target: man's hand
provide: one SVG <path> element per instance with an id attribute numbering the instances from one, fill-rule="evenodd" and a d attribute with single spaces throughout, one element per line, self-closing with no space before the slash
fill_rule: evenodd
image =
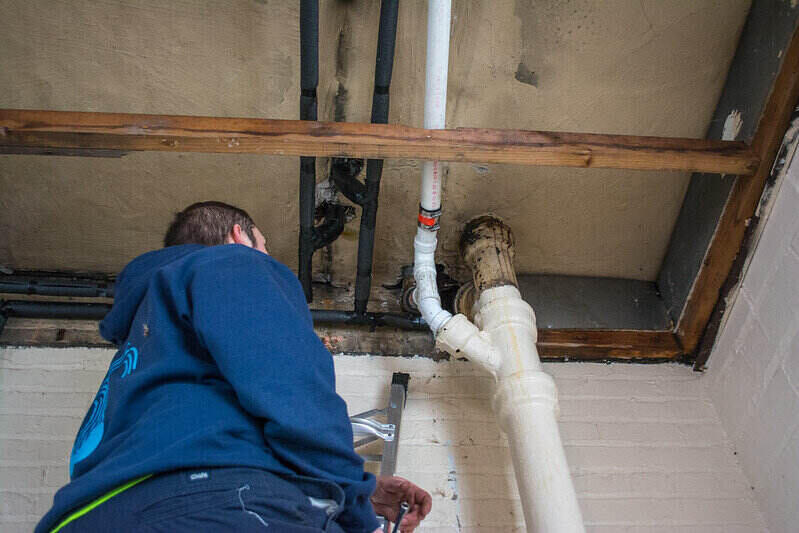
<path id="1" fill-rule="evenodd" d="M 400 503 L 404 501 L 408 503 L 409 509 L 400 523 L 400 532 L 405 533 L 410 533 L 414 530 L 430 511 L 432 506 L 432 499 L 430 494 L 408 480 L 396 477 L 378 477 L 376 489 L 372 495 L 371 499 L 375 512 L 393 522 L 396 518 L 399 510 Z"/>

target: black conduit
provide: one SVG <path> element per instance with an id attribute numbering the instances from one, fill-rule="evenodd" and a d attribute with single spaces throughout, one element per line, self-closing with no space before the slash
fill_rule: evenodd
<path id="1" fill-rule="evenodd" d="M 329 245 L 337 239 L 344 230 L 349 214 L 355 210 L 351 207 L 337 203 L 324 201 L 316 210 L 317 215 L 321 209 L 323 216 L 323 222 L 313 228 L 313 235 L 314 251 Z M 356 179 L 362 168 L 364 162 L 360 159 L 334 158 L 331 163 L 330 175 L 329 180 L 338 186 L 343 186 L 342 192 L 356 204 L 361 205 L 357 194 L 352 192 L 359 186 L 363 188 L 363 184 Z"/>
<path id="2" fill-rule="evenodd" d="M 300 120 L 317 120 L 318 51 L 318 30 L 319 4 L 318 0 L 300 0 L 300 36 L 301 48 L 300 53 L 301 77 Z M 314 223 L 316 178 L 314 157 L 300 157 L 299 209 L 300 219 L 298 276 L 308 302 L 312 302 L 312 262 L 314 250 L 313 232 Z"/>
<path id="3" fill-rule="evenodd" d="M 331 163 L 330 177 L 339 191 L 348 199 L 357 205 L 362 206 L 366 199 L 366 189 L 364 184 L 356 178 L 360 174 L 363 164 L 363 160 L 351 158 L 334 158 Z"/>
<path id="4" fill-rule="evenodd" d="M 423 330 L 427 329 L 427 323 L 419 316 L 385 313 L 364 313 L 360 314 L 353 311 L 327 310 L 312 309 L 311 312 L 313 320 L 315 324 L 326 324 L 364 325 L 374 327 L 383 326 L 401 329 L 416 330 Z"/>
<path id="5" fill-rule="evenodd" d="M 376 220 L 380 182 L 384 160 L 369 160 L 367 162 L 365 200 L 362 205 L 363 209 L 360 226 L 355 289 L 355 313 L 365 314 L 370 293 Z M 389 91 L 393 65 L 398 13 L 398 0 L 382 0 L 381 6 L 371 120 L 371 122 L 384 124 L 388 122 L 389 108 Z"/>
<path id="6" fill-rule="evenodd" d="M 0 335 L 8 317 L 51 319 L 69 319 L 102 320 L 111 309 L 111 304 L 97 303 L 51 302 L 33 301 L 0 301 Z M 311 313 L 314 324 L 321 324 L 365 325 L 373 328 L 382 326 L 410 330 L 428 330 L 427 325 L 421 317 L 410 315 L 386 313 L 370 313 L 358 314 L 353 311 L 312 309 Z"/>
<path id="7" fill-rule="evenodd" d="M 75 319 L 100 320 L 111 310 L 111 304 L 95 303 L 53 302 L 29 301 L 7 301 L 0 304 L 0 315 L 8 317 L 55 319 Z"/>
<path id="8" fill-rule="evenodd" d="M 111 303 L 95 303 L 15 300 L 7 301 L 0 300 L 0 335 L 8 317 L 29 318 L 102 320 L 111 308 Z M 113 297 L 116 283 L 109 281 L 70 279 L 59 280 L 34 278 L 24 278 L 0 279 L 0 293 L 10 293 L 70 297 Z M 408 330 L 427 330 L 427 325 L 421 317 L 408 314 L 380 313 L 365 313 L 359 314 L 353 311 L 312 309 L 311 314 L 315 324 L 365 325 L 373 328 L 382 326 Z"/>
<path id="9" fill-rule="evenodd" d="M 114 298 L 114 282 L 106 282 L 71 280 L 35 279 L 19 278 L 21 279 L 0 279 L 0 293 L 23 294 L 51 296 L 86 297 L 105 297 Z"/>

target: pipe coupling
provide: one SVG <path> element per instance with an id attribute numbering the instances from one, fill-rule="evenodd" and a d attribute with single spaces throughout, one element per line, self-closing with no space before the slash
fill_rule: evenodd
<path id="1" fill-rule="evenodd" d="M 502 327 L 514 326 L 529 330 L 535 339 L 537 338 L 536 319 L 534 311 L 530 305 L 519 296 L 510 296 L 493 299 L 486 302 L 481 296 L 479 304 L 474 306 L 475 312 L 475 323 L 483 330 L 490 332 Z M 499 287 L 488 291 L 494 291 L 510 287 Z"/>
<path id="2" fill-rule="evenodd" d="M 435 210 L 426 210 L 420 203 L 419 212 L 417 219 L 418 225 L 419 227 L 428 231 L 437 231 L 440 227 L 439 221 L 442 211 L 440 207 Z"/>
<path id="3" fill-rule="evenodd" d="M 492 403 L 493 410 L 497 413 L 502 429 L 507 432 L 514 413 L 523 407 L 535 407 L 552 410 L 557 419 L 559 412 L 557 392 L 557 388 L 553 379 L 547 374 L 543 372 L 527 372 L 522 374 L 512 375 L 498 381 Z"/>

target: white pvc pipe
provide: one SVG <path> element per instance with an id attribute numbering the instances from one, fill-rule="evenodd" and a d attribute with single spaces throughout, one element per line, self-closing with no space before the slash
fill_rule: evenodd
<path id="1" fill-rule="evenodd" d="M 414 276 L 416 283 L 416 288 L 414 292 L 414 299 L 421 314 L 435 336 L 440 329 L 452 316 L 449 312 L 443 309 L 437 287 L 436 278 L 437 273 L 434 256 L 437 243 L 437 232 L 418 227 L 414 243 Z"/>
<path id="2" fill-rule="evenodd" d="M 582 518 L 563 449 L 556 418 L 557 398 L 554 384 L 548 375 L 542 372 L 523 377 L 519 376 L 500 382 L 502 388 L 498 390 L 494 400 L 494 406 L 500 425 L 507 435 L 515 475 L 528 532 L 585 533 Z"/>
<path id="3" fill-rule="evenodd" d="M 429 0 L 428 7 L 424 124 L 425 129 L 445 129 L 447 83 L 451 13 L 451 0 Z M 435 253 L 437 242 L 437 230 L 419 225 L 414 242 L 414 276 L 416 283 L 414 298 L 422 316 L 434 334 L 453 316 L 442 308 L 436 281 Z M 441 167 L 439 161 L 427 161 L 423 164 L 420 207 L 429 212 L 438 212 L 441 206 Z"/>
<path id="4" fill-rule="evenodd" d="M 441 204 L 441 168 L 438 162 L 428 161 L 423 165 L 419 225 L 414 242 L 414 276 L 416 283 L 414 299 L 423 317 L 437 338 L 438 346 L 454 355 L 462 354 L 489 370 L 497 381 L 493 405 L 501 426 L 507 435 L 528 531 L 542 533 L 584 533 L 584 527 L 557 426 L 557 392 L 553 380 L 543 372 L 535 344 L 537 333 L 533 311 L 512 284 L 483 291 L 475 308 L 475 326 L 462 315 L 454 316 L 442 309 L 436 282 L 435 252 L 437 243 L 437 219 Z M 424 127 L 428 129 L 443 129 L 445 125 L 446 99 L 451 13 L 451 0 L 429 0 Z"/>
<path id="5" fill-rule="evenodd" d="M 492 345 L 490 336 L 486 333 L 481 331 L 462 314 L 456 314 L 443 326 L 437 339 L 437 348 L 452 354 L 457 354 L 467 358 L 490 372 L 495 378 L 501 364 L 502 355 L 497 348 Z"/>
<path id="6" fill-rule="evenodd" d="M 445 127 L 451 14 L 451 0 L 429 0 L 428 5 L 427 38 L 424 119 L 424 129 L 444 129 Z M 437 211 L 441 205 L 441 164 L 437 161 L 426 161 L 423 166 L 421 194 L 421 206 L 428 211 Z"/>
<path id="7" fill-rule="evenodd" d="M 475 320 L 484 332 L 489 334 L 493 344 L 503 355 L 497 374 L 498 379 L 492 407 L 498 416 L 500 425 L 507 434 L 517 482 L 528 530 L 538 532 L 584 533 L 582 517 L 559 433 L 557 422 L 558 408 L 557 389 L 551 377 L 544 373 L 536 347 L 537 330 L 534 312 L 515 286 L 502 286 L 486 290 L 480 295 Z"/>
<path id="8" fill-rule="evenodd" d="M 497 380 L 492 405 L 500 425 L 507 436 L 528 532 L 584 533 L 582 517 L 560 437 L 557 422 L 558 407 L 557 390 L 553 379 L 543 371 L 536 347 L 537 333 L 533 309 L 522 299 L 517 287 L 507 285 L 484 290 L 474 306 L 476 327 L 460 314 L 455 316 L 444 325 L 437 336 L 437 346 L 451 354 L 463 355 L 491 372 Z"/>

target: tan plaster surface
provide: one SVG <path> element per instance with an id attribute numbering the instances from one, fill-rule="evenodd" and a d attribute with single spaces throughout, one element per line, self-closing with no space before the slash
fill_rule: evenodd
<path id="1" fill-rule="evenodd" d="M 750 0 L 478 1 L 455 0 L 447 119 L 448 127 L 470 126 L 696 137 L 703 136 L 717 101 Z M 105 1 L 3 0 L 0 9 L 0 107 L 67 110 L 297 118 L 299 85 L 298 3 L 281 1 Z M 116 271 L 135 255 L 157 246 L 173 212 L 194 201 L 214 198 L 244 206 L 268 235 L 272 253 L 294 269 L 296 265 L 298 159 L 244 155 L 165 154 L 144 153 L 118 159 L 0 156 L 0 264 L 16 268 Z M 457 237 L 464 221 L 489 210 L 505 218 L 517 234 L 519 271 L 655 279 L 689 176 L 675 173 L 564 169 L 453 164 L 445 181 L 440 258 L 457 267 Z M 322 120 L 369 121 L 380 2 L 322 0 L 319 101 Z M 420 169 L 417 161 L 397 160 L 386 163 L 380 200 L 375 265 L 376 272 L 389 276 L 410 260 Z M 426 1 L 408 0 L 401 3 L 390 122 L 421 126 L 423 113 Z M 332 248 L 333 279 L 345 283 L 353 278 L 358 227 L 357 218 Z M 325 177 L 326 161 L 319 161 L 319 180 Z"/>

